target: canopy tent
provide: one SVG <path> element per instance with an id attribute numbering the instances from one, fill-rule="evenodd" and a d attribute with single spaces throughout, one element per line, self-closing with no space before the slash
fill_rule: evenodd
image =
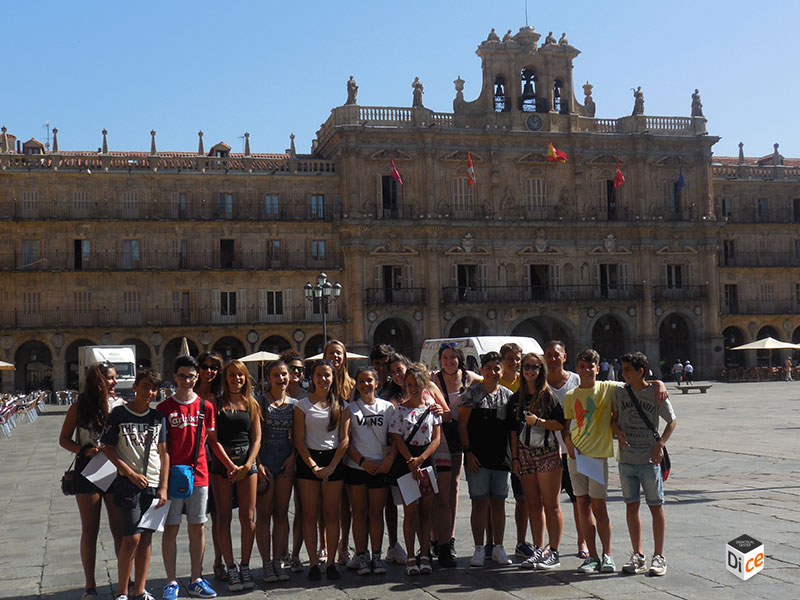
<path id="1" fill-rule="evenodd" d="M 350 352 L 346 352 L 347 359 L 357 360 L 360 359 L 366 359 L 369 357 L 367 356 L 356 353 Z M 321 353 L 311 357 L 305 358 L 305 361 L 319 360 L 323 358 L 323 353 Z"/>
<path id="2" fill-rule="evenodd" d="M 781 341 L 771 337 L 767 337 L 755 341 L 732 348 L 730 350 L 769 350 L 769 365 L 772 366 L 772 351 L 785 349 L 796 350 L 800 349 L 800 345 Z"/>
<path id="3" fill-rule="evenodd" d="M 263 379 L 264 375 L 265 365 L 268 362 L 279 359 L 279 355 L 265 351 L 259 351 L 237 359 L 243 362 L 258 362 L 260 365 L 260 371 L 262 379 L 260 385 L 262 393 L 264 393 L 264 383 Z"/>
<path id="4" fill-rule="evenodd" d="M 0 370 L 15 370 L 15 366 L 13 364 L 2 361 L 0 361 Z"/>

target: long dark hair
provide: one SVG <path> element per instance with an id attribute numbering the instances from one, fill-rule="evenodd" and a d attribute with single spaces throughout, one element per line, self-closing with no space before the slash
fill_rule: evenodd
<path id="1" fill-rule="evenodd" d="M 528 392 L 527 387 L 527 381 L 522 375 L 518 391 L 519 397 L 519 401 L 517 405 L 517 416 L 518 420 L 523 421 L 525 410 L 533 412 L 538 415 L 548 415 L 556 401 L 555 397 L 546 381 L 547 371 L 543 356 L 532 352 L 527 354 L 522 358 L 521 367 L 524 371 L 524 365 L 527 360 L 535 359 L 541 366 L 535 382 L 536 390 L 532 393 Z"/>
<path id="2" fill-rule="evenodd" d="M 363 366 L 358 369 L 356 376 L 356 386 L 353 393 L 353 401 L 361 400 L 361 394 L 357 387 L 358 381 L 358 377 L 363 373 L 371 373 L 374 377 L 377 383 L 378 373 L 376 368 L 370 365 L 366 366 Z"/>
<path id="3" fill-rule="evenodd" d="M 76 404 L 77 426 L 101 432 L 105 426 L 108 413 L 108 386 L 105 374 L 106 366 L 96 361 L 88 367 L 85 379 L 84 388 L 79 395 Z"/>
<path id="4" fill-rule="evenodd" d="M 215 377 L 210 384 L 210 391 L 215 398 L 220 395 L 222 388 L 222 372 L 223 360 L 221 355 L 215 351 L 208 352 L 204 352 L 197 356 L 197 360 L 201 368 L 206 361 L 211 360 L 215 362 L 217 366 L 217 372 Z M 194 387 L 195 392 L 201 384 L 201 380 L 198 376 L 197 382 Z"/>
<path id="5" fill-rule="evenodd" d="M 467 386 L 467 374 L 466 359 L 463 350 L 455 345 L 454 343 L 443 343 L 438 351 L 439 369 L 442 378 L 441 381 L 443 389 L 442 390 L 443 394 L 448 395 L 449 393 L 443 379 L 444 371 L 441 360 L 444 351 L 448 349 L 452 350 L 456 358 L 458 367 L 461 372 L 461 388 L 457 391 L 462 392 Z"/>
<path id="6" fill-rule="evenodd" d="M 384 394 L 386 400 L 395 400 L 399 403 L 403 401 L 404 391 L 403 387 L 394 382 L 394 378 L 390 376 L 390 381 Z M 394 353 L 389 358 L 387 364 L 387 368 L 391 369 L 391 365 L 396 362 L 399 362 L 404 365 L 407 370 L 411 365 L 411 361 L 403 355 L 399 353 Z"/>
<path id="7" fill-rule="evenodd" d="M 335 389 L 335 379 L 329 388 L 326 399 L 330 407 L 330 414 L 328 426 L 328 431 L 332 431 L 338 427 L 343 409 L 343 399 L 337 393 Z M 324 366 L 330 368 L 335 377 L 336 370 L 330 360 L 319 359 L 313 362 L 310 370 L 311 376 L 309 391 L 316 392 L 316 386 L 314 382 L 314 375 L 317 368 Z"/>

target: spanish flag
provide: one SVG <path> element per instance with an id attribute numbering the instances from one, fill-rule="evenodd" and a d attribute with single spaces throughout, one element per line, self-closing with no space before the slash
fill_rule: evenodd
<path id="1" fill-rule="evenodd" d="M 468 187 L 469 187 L 476 183 L 476 177 L 470 152 L 468 152 L 468 158 L 467 167 L 466 171 L 468 180 Z"/>
<path id="2" fill-rule="evenodd" d="M 548 145 L 548 150 L 546 160 L 549 162 L 567 162 L 567 155 L 562 151 L 556 149 L 550 141 Z"/>

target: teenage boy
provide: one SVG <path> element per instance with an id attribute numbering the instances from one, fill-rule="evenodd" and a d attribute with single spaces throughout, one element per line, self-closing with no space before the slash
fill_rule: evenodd
<path id="1" fill-rule="evenodd" d="M 166 501 L 169 462 L 166 445 L 166 423 L 162 414 L 149 406 L 158 395 L 160 384 L 160 375 L 152 369 L 139 369 L 133 387 L 135 398 L 132 402 L 115 407 L 109 415 L 106 427 L 101 439 L 104 454 L 117 467 L 118 477 L 126 479 L 125 491 L 133 493 L 135 489 L 141 490 L 134 496 L 123 497 L 123 482 L 118 481 L 114 501 L 120 510 L 123 536 L 118 556 L 118 584 L 116 600 L 128 600 L 129 580 L 135 563 L 135 580 L 132 600 L 152 600 L 153 596 L 145 589 L 151 551 L 151 542 L 153 530 L 139 527 L 141 517 L 155 501 L 155 507 L 162 507 Z"/>
<path id="2" fill-rule="evenodd" d="M 663 505 L 663 480 L 660 465 L 666 443 L 676 426 L 676 417 L 669 400 L 658 403 L 654 397 L 653 386 L 643 378 L 649 370 L 648 358 L 639 351 L 621 356 L 622 375 L 628 385 L 624 388 L 617 388 L 613 396 L 611 426 L 619 441 L 619 476 L 624 501 L 626 505 L 626 518 L 632 546 L 631 558 L 622 568 L 623 572 L 640 574 L 647 571 L 646 559 L 642 552 L 641 522 L 639 517 L 640 497 L 640 488 L 644 491 L 645 499 L 651 513 L 654 542 L 654 550 L 649 571 L 650 575 L 661 576 L 666 574 L 667 566 L 664 556 L 664 543 L 666 526 Z M 654 435 L 657 431 L 660 416 L 667 424 L 657 442 Z M 648 425 L 642 417 L 641 413 L 650 421 Z"/>
<path id="3" fill-rule="evenodd" d="M 512 393 L 498 383 L 503 372 L 500 354 L 492 351 L 481 356 L 481 372 L 484 379 L 468 388 L 462 395 L 459 410 L 459 434 L 463 449 L 469 493 L 472 502 L 471 525 L 475 547 L 474 553 L 470 563 L 470 567 L 482 567 L 485 559 L 484 537 L 491 505 L 492 532 L 493 540 L 492 560 L 501 565 L 512 564 L 503 547 L 505 520 L 504 504 L 508 494 L 510 467 L 510 455 L 506 416 L 508 402 Z"/>
<path id="4" fill-rule="evenodd" d="M 613 456 L 613 440 L 610 426 L 611 412 L 611 399 L 617 383 L 613 381 L 596 381 L 600 368 L 600 357 L 596 351 L 589 349 L 577 354 L 577 372 L 580 379 L 579 386 L 566 393 L 564 400 L 564 414 L 566 421 L 563 437 L 569 455 L 568 465 L 573 491 L 577 498 L 580 527 L 583 532 L 589 555 L 578 568 L 579 572 L 590 573 L 595 571 L 614 572 L 616 568 L 611 549 L 611 526 L 607 511 L 606 502 L 608 478 L 608 458 Z M 578 452 L 584 456 L 602 461 L 603 483 L 578 472 L 576 458 Z M 595 529 L 602 544 L 602 561 L 598 557 L 595 536 Z"/>
<path id="5" fill-rule="evenodd" d="M 168 583 L 164 588 L 163 600 L 177 600 L 180 589 L 176 575 L 177 539 L 182 513 L 186 512 L 187 520 L 191 569 L 191 580 L 187 588 L 190 596 L 213 599 L 217 595 L 202 575 L 202 564 L 205 545 L 204 526 L 207 519 L 206 510 L 209 480 L 205 449 L 206 434 L 215 430 L 214 408 L 210 402 L 201 400 L 193 390 L 199 371 L 199 365 L 196 359 L 190 356 L 180 356 L 175 360 L 174 373 L 177 389 L 175 393 L 156 407 L 166 416 L 167 430 L 167 447 L 171 465 L 185 465 L 194 466 L 194 485 L 192 495 L 187 498 L 172 498 L 162 538 L 162 553 Z M 199 441 L 199 451 L 195 462 L 195 447 Z"/>
<path id="6" fill-rule="evenodd" d="M 387 388 L 391 381 L 388 366 L 390 356 L 396 353 L 392 345 L 384 344 L 377 344 L 371 349 L 369 357 L 371 366 L 376 369 L 378 376 L 378 386 L 375 393 L 376 398 L 383 398 Z"/>

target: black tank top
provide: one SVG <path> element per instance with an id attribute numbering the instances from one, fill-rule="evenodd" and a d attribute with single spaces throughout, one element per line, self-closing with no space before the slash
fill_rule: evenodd
<path id="1" fill-rule="evenodd" d="M 216 426 L 218 441 L 222 444 L 227 446 L 238 445 L 248 445 L 250 442 L 250 434 L 251 422 L 250 415 L 248 410 L 233 410 L 225 409 L 217 412 Z"/>

